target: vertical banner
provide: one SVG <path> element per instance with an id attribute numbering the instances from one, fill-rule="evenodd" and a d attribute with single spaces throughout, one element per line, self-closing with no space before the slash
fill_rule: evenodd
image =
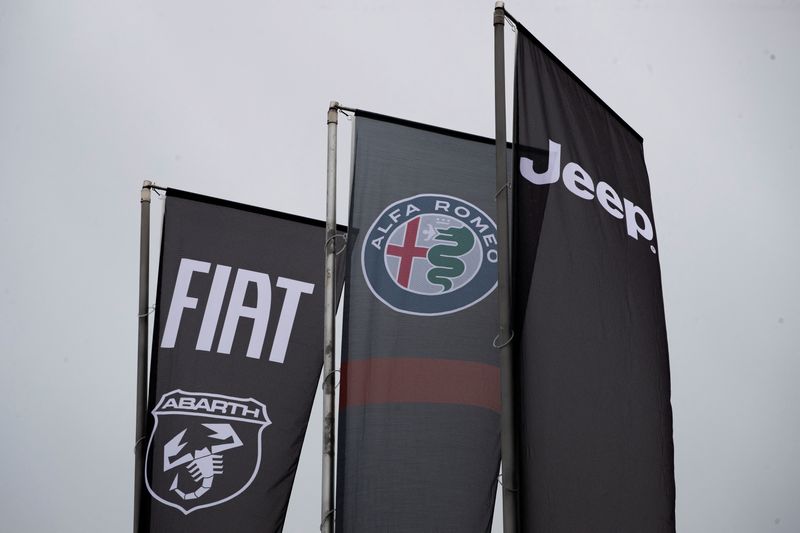
<path id="1" fill-rule="evenodd" d="M 158 286 L 149 406 L 150 412 L 141 525 L 145 532 L 273 532 L 282 530 L 289 497 L 322 364 L 323 266 L 325 232 L 324 223 L 169 189 L 167 193 Z"/>
<path id="2" fill-rule="evenodd" d="M 669 366 L 656 233 L 641 138 L 520 25 L 516 59 L 514 127 L 514 300 L 520 403 L 520 503 L 522 530 L 551 533 L 584 531 L 645 532 L 671 532 L 675 530 L 673 453 Z"/>
<path id="3" fill-rule="evenodd" d="M 336 515 L 338 533 L 389 531 L 438 531 L 481 532 L 490 531 L 500 456 L 499 413 L 499 361 L 492 342 L 496 334 L 497 231 L 494 219 L 494 141 L 362 112 L 356 113 L 348 272 L 345 302 Z"/>

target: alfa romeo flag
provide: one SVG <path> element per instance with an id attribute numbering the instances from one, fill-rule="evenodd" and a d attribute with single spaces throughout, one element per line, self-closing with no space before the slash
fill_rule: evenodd
<path id="1" fill-rule="evenodd" d="M 145 468 L 145 485 L 140 522 L 144 531 L 161 532 L 281 532 L 292 484 L 322 364 L 323 328 L 324 223 L 178 191 L 167 191 L 158 286 L 149 406 L 150 413 Z"/>
<path id="2" fill-rule="evenodd" d="M 612 531 L 633 533 L 674 531 L 674 484 L 670 381 L 657 240 L 641 138 L 525 29 L 520 26 L 516 59 L 514 127 L 514 295 L 520 404 L 520 506 L 523 531 L 538 532 Z"/>
<path id="3" fill-rule="evenodd" d="M 337 491 L 337 529 L 340 533 L 388 531 L 440 531 L 481 532 L 490 530 L 499 463 L 499 360 L 491 344 L 496 334 L 497 230 L 494 218 L 494 141 L 358 111 L 355 122 L 348 276 L 345 300 Z"/>

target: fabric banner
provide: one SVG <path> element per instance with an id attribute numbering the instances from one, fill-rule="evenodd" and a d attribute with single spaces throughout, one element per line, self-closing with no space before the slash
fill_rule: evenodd
<path id="1" fill-rule="evenodd" d="M 514 98 L 514 307 L 520 402 L 520 510 L 523 531 L 552 533 L 584 531 L 643 532 L 670 532 L 675 530 L 673 452 L 669 365 L 656 232 L 641 138 L 528 32 L 519 25 Z"/>
<path id="2" fill-rule="evenodd" d="M 497 230 L 494 218 L 494 141 L 363 112 L 358 112 L 355 121 L 353 172 L 347 286 L 345 295 L 336 516 L 338 533 L 389 531 L 485 532 L 490 530 L 499 464 L 499 361 L 492 343 L 497 331 Z"/>
<path id="3" fill-rule="evenodd" d="M 274 532 L 282 530 L 292 484 L 322 366 L 324 286 L 324 223 L 174 190 L 167 191 L 157 295 L 149 405 L 150 414 L 141 523 L 145 532 Z"/>

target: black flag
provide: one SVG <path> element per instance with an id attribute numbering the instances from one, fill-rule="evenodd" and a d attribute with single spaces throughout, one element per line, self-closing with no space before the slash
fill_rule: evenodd
<path id="1" fill-rule="evenodd" d="M 522 530 L 542 532 L 612 531 L 616 533 L 667 532 L 675 531 L 673 454 L 669 367 L 656 233 L 641 138 L 526 30 L 519 25 L 514 98 L 514 299 L 520 403 L 520 506 Z"/>
<path id="2" fill-rule="evenodd" d="M 484 532 L 491 528 L 500 449 L 499 360 L 491 342 L 496 334 L 497 230 L 494 218 L 494 142 L 486 139 L 358 111 L 355 123 L 353 177 L 350 223 L 348 286 L 345 298 L 339 459 L 337 477 L 337 532 L 362 533 L 393 531 L 431 532 L 435 531 Z"/>
<path id="3" fill-rule="evenodd" d="M 322 363 L 323 267 L 325 231 L 323 223 L 169 189 L 166 202 L 158 286 L 149 407 L 150 413 L 141 522 L 144 531 L 162 532 L 281 531 Z"/>

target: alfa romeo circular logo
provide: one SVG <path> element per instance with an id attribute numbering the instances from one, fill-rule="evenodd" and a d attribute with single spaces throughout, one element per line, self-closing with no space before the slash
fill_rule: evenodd
<path id="1" fill-rule="evenodd" d="M 388 206 L 373 223 L 366 235 L 362 250 L 362 266 L 365 279 L 373 294 L 386 305 L 399 312 L 418 315 L 440 315 L 452 313 L 474 305 L 493 291 L 497 284 L 497 230 L 495 222 L 480 209 L 464 200 L 450 196 L 435 194 L 423 194 L 401 200 Z"/>

